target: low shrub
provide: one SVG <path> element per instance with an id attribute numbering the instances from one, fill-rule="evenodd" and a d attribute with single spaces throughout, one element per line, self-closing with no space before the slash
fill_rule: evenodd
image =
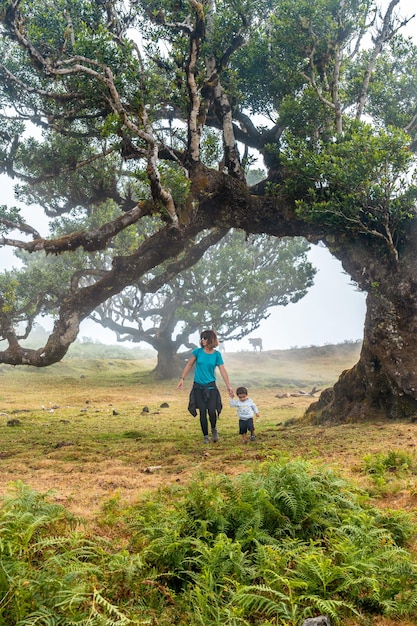
<path id="1" fill-rule="evenodd" d="M 14 483 L 12 493 L 3 499 L 0 506 L 0 623 L 19 626 L 50 625 L 122 626 L 129 624 L 231 626 L 299 625 L 304 618 L 325 613 L 337 624 L 347 616 L 379 615 L 414 618 L 417 599 L 417 568 L 406 546 L 415 531 L 409 516 L 404 513 L 377 510 L 353 487 L 333 473 L 300 461 L 263 464 L 258 469 L 232 479 L 224 476 L 201 475 L 187 486 L 161 490 L 127 509 L 118 500 L 103 508 L 99 531 L 104 535 L 107 522 L 112 541 L 88 534 L 81 521 L 53 502 L 53 494 L 38 494 L 21 483 Z M 116 538 L 117 527 L 123 536 Z"/>

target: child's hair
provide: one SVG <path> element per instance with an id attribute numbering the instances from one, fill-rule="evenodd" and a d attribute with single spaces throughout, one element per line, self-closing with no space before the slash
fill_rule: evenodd
<path id="1" fill-rule="evenodd" d="M 236 394 L 237 396 L 242 395 L 248 395 L 248 389 L 242 386 L 236 389 Z"/>
<path id="2" fill-rule="evenodd" d="M 219 343 L 216 332 L 212 330 L 205 330 L 201 332 L 200 337 L 200 341 L 201 339 L 205 339 L 207 340 L 207 344 L 210 349 L 217 347 Z"/>

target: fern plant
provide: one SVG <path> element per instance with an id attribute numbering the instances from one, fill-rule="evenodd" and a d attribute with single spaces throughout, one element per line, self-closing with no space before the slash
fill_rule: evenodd
<path id="1" fill-rule="evenodd" d="M 385 479 L 385 480 L 391 476 L 404 476 L 411 473 L 414 469 L 415 464 L 411 455 L 405 451 L 399 450 L 388 450 L 388 451 L 375 454 L 366 454 L 363 460 L 362 471 L 372 477 L 375 482 Z"/>
<path id="2" fill-rule="evenodd" d="M 88 539 L 77 527 L 81 522 L 63 508 L 50 501 L 50 494 L 39 494 L 17 481 L 11 495 L 4 498 L 0 510 L 0 553 L 1 559 L 0 592 L 0 623 L 22 626 L 37 625 L 101 624 L 118 625 L 140 623 L 136 618 L 137 612 L 130 609 L 126 612 L 99 591 L 100 587 L 107 589 L 106 580 L 116 580 L 109 575 L 110 565 L 113 561 L 112 547 L 100 538 Z M 136 573 L 141 568 L 135 556 L 129 558 L 135 563 Z M 117 596 L 122 588 L 119 584 Z"/>
<path id="3" fill-rule="evenodd" d="M 15 483 L 13 493 L 0 503 L 0 623 L 23 626 L 70 625 L 104 626 L 128 624 L 230 626 L 298 625 L 304 618 L 325 612 L 337 625 L 346 616 L 388 615 L 397 618 L 417 619 L 417 567 L 407 549 L 407 543 L 416 533 L 411 516 L 396 512 L 377 510 L 355 489 L 331 472 L 300 461 L 261 464 L 257 469 L 232 479 L 224 476 L 199 476 L 188 488 L 165 489 L 144 498 L 126 510 L 117 502 L 112 503 L 108 522 L 112 541 L 86 533 L 81 521 L 53 502 L 50 494 L 38 494 L 20 483 Z M 107 508 L 99 519 L 102 531 L 106 528 Z M 117 544 L 116 528 L 121 528 L 120 548 Z"/>

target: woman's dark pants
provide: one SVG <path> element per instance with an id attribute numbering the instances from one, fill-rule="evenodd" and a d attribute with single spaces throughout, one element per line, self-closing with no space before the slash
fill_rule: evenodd
<path id="1" fill-rule="evenodd" d="M 217 417 L 216 398 L 217 394 L 215 385 L 202 388 L 195 387 L 195 393 L 196 405 L 199 411 L 201 429 L 204 436 L 208 436 L 209 433 L 208 428 L 208 418 L 212 429 L 216 429 Z"/>

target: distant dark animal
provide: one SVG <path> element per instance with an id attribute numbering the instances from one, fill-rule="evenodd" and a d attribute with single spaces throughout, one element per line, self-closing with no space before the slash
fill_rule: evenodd
<path id="1" fill-rule="evenodd" d="M 256 352 L 257 351 L 258 347 L 261 352 L 263 350 L 262 339 L 260 338 L 249 338 L 249 343 L 250 343 Z"/>

